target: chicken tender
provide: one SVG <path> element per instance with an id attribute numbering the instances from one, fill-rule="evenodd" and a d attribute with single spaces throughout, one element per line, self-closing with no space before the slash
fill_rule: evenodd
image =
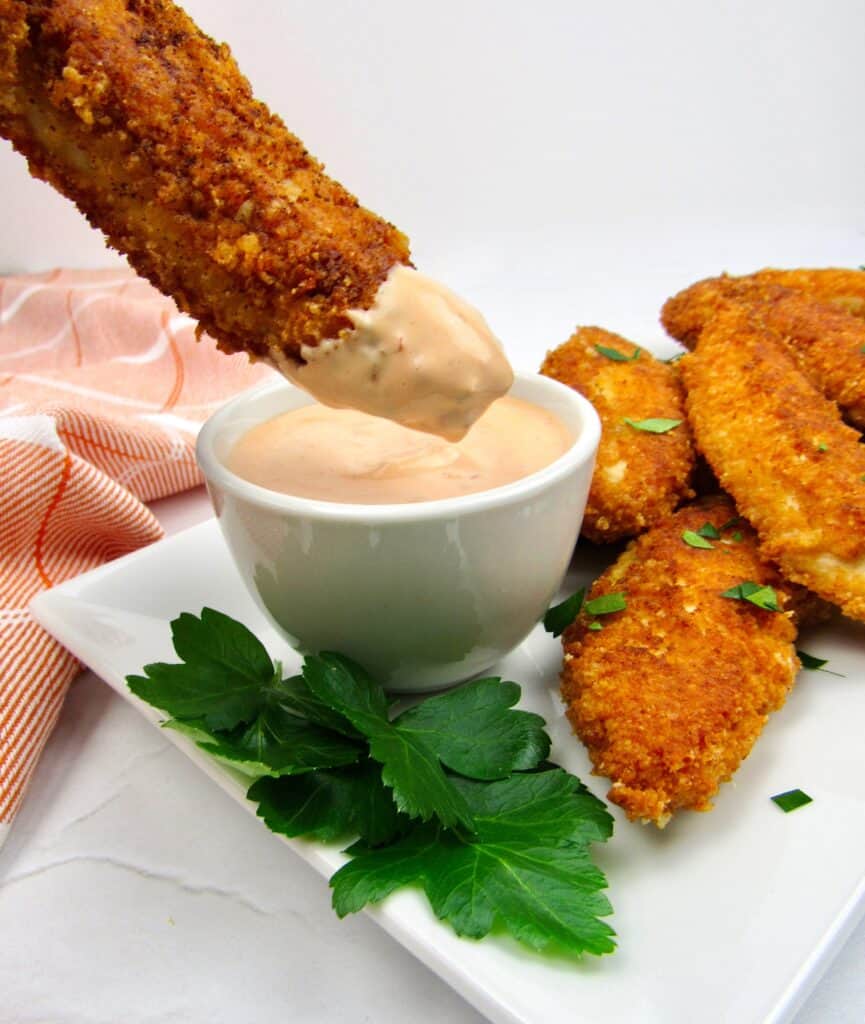
<path id="1" fill-rule="evenodd" d="M 865 620 L 865 448 L 857 431 L 843 423 L 837 408 L 808 382 L 780 341 L 748 307 L 733 306 L 714 317 L 703 330 L 697 349 L 679 363 L 687 394 L 687 407 L 696 442 L 720 481 L 758 533 L 763 556 L 779 564 L 786 577 L 809 588 L 854 618 Z"/>
<path id="2" fill-rule="evenodd" d="M 667 300 L 662 309 L 661 321 L 668 333 L 690 349 L 694 347 L 705 324 L 725 301 L 731 298 L 741 300 L 760 301 L 778 294 L 777 288 L 785 288 L 832 307 L 837 311 L 861 318 L 865 317 L 865 271 L 835 268 L 787 270 L 767 268 L 748 275 L 737 277 L 724 275 L 699 281 Z"/>
<path id="3" fill-rule="evenodd" d="M 395 227 L 361 207 L 352 195 L 330 178 L 277 117 L 255 99 L 227 49 L 205 36 L 179 8 L 167 0 L 0 0 L 0 133 L 28 158 L 31 172 L 69 196 L 137 270 L 192 315 L 228 351 L 243 350 L 262 358 L 277 352 L 298 360 L 304 345 L 314 346 L 352 327 L 347 310 L 368 308 L 392 266 L 409 262 L 408 241 Z"/>
<path id="4" fill-rule="evenodd" d="M 593 618 L 585 609 L 563 635 L 564 661 L 560 686 L 572 727 L 587 747 L 596 774 L 612 779 L 608 798 L 626 811 L 630 819 L 642 819 L 663 828 L 677 809 L 708 810 L 721 783 L 729 779 L 752 748 L 770 713 L 783 705 L 798 668 L 794 645 L 796 635 L 789 587 L 759 555 L 754 532 L 742 520 L 723 528 L 737 513 L 729 499 L 717 498 L 684 508 L 631 543 L 617 561 L 594 583 L 588 598 L 623 592 L 628 606 L 622 611 Z M 773 588 L 780 611 L 765 610 L 750 602 L 723 597 L 723 592 L 747 580 Z M 708 521 L 722 537 L 709 549 L 690 547 L 682 538 L 684 531 L 697 532 Z"/>
<path id="5" fill-rule="evenodd" d="M 710 302 L 699 300 L 691 311 L 695 325 L 697 315 L 705 314 L 710 318 L 731 303 L 748 305 L 767 329 L 773 332 L 784 345 L 803 374 L 827 397 L 838 403 L 848 421 L 865 429 L 865 321 L 827 303 L 815 301 L 804 294 L 778 285 L 730 278 L 716 290 Z M 688 343 L 697 341 L 692 331 L 684 340 Z M 683 322 L 681 318 L 673 317 L 674 324 Z"/>
<path id="6" fill-rule="evenodd" d="M 691 481 L 696 456 L 685 417 L 682 390 L 675 370 L 632 342 L 598 327 L 581 327 L 565 343 L 547 354 L 540 372 L 572 387 L 593 402 L 602 422 L 602 434 L 582 528 L 583 535 L 594 542 L 610 542 L 638 534 L 671 513 L 680 502 L 693 496 Z M 679 420 L 681 424 L 663 433 L 651 433 L 628 424 L 656 418 Z M 621 360 L 602 353 L 604 349 L 621 354 Z"/>

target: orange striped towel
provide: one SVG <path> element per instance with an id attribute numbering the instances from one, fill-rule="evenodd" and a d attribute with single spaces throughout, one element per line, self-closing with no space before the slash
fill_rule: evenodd
<path id="1" fill-rule="evenodd" d="M 38 757 L 57 718 L 67 687 L 79 668 L 76 660 L 29 617 L 28 602 L 41 590 L 161 537 L 161 528 L 144 503 L 201 484 L 194 457 L 194 436 L 199 424 L 229 396 L 274 372 L 263 366 L 251 366 L 245 357 L 220 354 L 211 339 L 194 340 L 195 322 L 179 313 L 173 303 L 127 269 L 95 272 L 58 271 L 48 274 L 0 278 L 0 846 L 4 839 Z"/>

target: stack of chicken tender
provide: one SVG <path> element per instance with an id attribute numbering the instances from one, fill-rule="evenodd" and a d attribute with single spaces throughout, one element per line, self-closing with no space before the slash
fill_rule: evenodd
<path id="1" fill-rule="evenodd" d="M 591 588 L 586 603 L 612 593 L 624 595 L 624 610 L 594 616 L 585 608 L 563 635 L 562 693 L 573 729 L 586 745 L 596 773 L 612 780 L 609 797 L 632 818 L 664 827 L 678 809 L 708 810 L 719 788 L 747 756 L 772 711 L 782 707 L 799 667 L 794 644 L 799 626 L 836 606 L 850 618 L 865 621 L 865 450 L 859 430 L 865 429 L 865 271 L 843 270 L 766 270 L 746 276 L 702 280 L 667 301 L 660 317 L 667 331 L 691 351 L 680 359 L 664 363 L 634 343 L 596 327 L 582 327 L 546 358 L 540 371 L 573 387 L 594 402 L 602 421 L 602 438 L 583 528 L 584 538 L 600 544 L 635 538 Z M 745 583 L 768 589 L 757 603 L 724 595 Z"/>

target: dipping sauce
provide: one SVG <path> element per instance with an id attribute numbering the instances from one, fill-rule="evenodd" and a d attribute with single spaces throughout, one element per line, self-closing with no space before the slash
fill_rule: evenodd
<path id="1" fill-rule="evenodd" d="M 514 375 L 500 344 L 479 312 L 443 285 L 402 264 L 394 266 L 380 287 L 370 310 L 349 310 L 347 315 L 355 327 L 336 339 L 323 340 L 318 346 L 302 346 L 303 364 L 273 349 L 270 361 L 289 379 L 323 403 L 338 408 L 352 408 L 396 421 L 410 428 L 436 434 L 451 440 L 459 440 L 492 402 L 508 393 Z"/>
<path id="2" fill-rule="evenodd" d="M 435 435 L 413 430 L 389 420 L 352 410 L 313 404 L 281 414 L 250 429 L 236 443 L 227 460 L 228 468 L 243 479 L 271 490 L 296 496 L 342 503 L 378 504 L 419 502 L 447 498 L 488 490 L 518 480 L 552 463 L 570 447 L 575 437 L 555 415 L 533 404 L 508 396 L 495 400 L 462 440 L 453 444 Z"/>

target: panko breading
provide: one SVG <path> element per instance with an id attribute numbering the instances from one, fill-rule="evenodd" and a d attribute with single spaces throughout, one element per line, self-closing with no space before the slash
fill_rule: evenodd
<path id="1" fill-rule="evenodd" d="M 699 290 L 709 282 L 696 285 L 691 306 L 687 289 L 664 307 L 665 324 L 672 334 L 682 324 L 690 325 L 681 340 L 692 347 L 708 319 L 731 303 L 748 305 L 770 331 L 776 334 L 807 378 L 827 397 L 838 403 L 848 420 L 865 429 L 865 320 L 827 303 L 817 301 L 800 292 L 752 278 L 721 278 L 714 282 L 715 288 Z M 672 313 L 666 317 L 671 303 L 677 303 Z"/>
<path id="2" fill-rule="evenodd" d="M 843 423 L 836 405 L 822 396 L 801 373 L 781 343 L 747 307 L 734 306 L 720 312 L 705 327 L 696 350 L 679 362 L 687 394 L 687 408 L 697 445 L 740 510 L 757 530 L 763 555 L 777 563 L 788 578 L 805 585 L 852 617 L 865 620 L 865 448 L 857 431 Z"/>
<path id="3" fill-rule="evenodd" d="M 204 35 L 183 11 L 167 0 L 0 0 L 0 133 L 28 158 L 31 173 L 48 181 L 74 202 L 138 271 L 195 317 L 225 350 L 266 356 L 273 350 L 297 360 L 302 345 L 315 345 L 352 327 L 345 311 L 368 308 L 392 265 L 409 262 L 407 240 L 396 228 L 359 206 L 357 200 L 328 176 L 280 120 L 255 99 L 227 49 Z"/>
<path id="4" fill-rule="evenodd" d="M 636 535 L 671 513 L 684 500 L 694 496 L 690 483 L 696 458 L 685 416 L 682 391 L 675 370 L 629 340 L 597 327 L 581 327 L 565 343 L 547 354 L 540 372 L 564 383 L 586 396 L 596 408 L 602 423 L 602 434 L 581 533 L 594 542 L 609 542 Z M 636 429 L 624 420 L 642 421 L 655 418 L 682 420 L 680 425 L 665 433 L 656 434 Z M 611 349 L 632 358 L 619 362 L 600 353 L 596 346 Z"/>
<path id="5" fill-rule="evenodd" d="M 689 348 L 695 346 L 703 327 L 726 299 L 738 297 L 758 301 L 771 296 L 778 287 L 787 288 L 853 316 L 865 317 L 865 271 L 837 268 L 788 270 L 767 268 L 748 275 L 737 277 L 724 275 L 699 281 L 667 300 L 662 309 L 661 320 L 668 333 Z"/>
<path id="6" fill-rule="evenodd" d="M 663 827 L 677 809 L 708 810 L 721 783 L 729 779 L 749 752 L 771 713 L 783 705 L 798 668 L 790 588 L 758 554 L 754 532 L 743 522 L 721 529 L 737 512 L 728 498 L 719 498 L 684 508 L 631 543 L 615 564 L 596 581 L 588 598 L 623 591 L 627 604 L 626 610 L 594 619 L 584 611 L 563 636 L 562 694 L 573 729 L 587 747 L 596 773 L 612 779 L 608 799 L 622 807 L 631 819 L 642 819 Z M 781 612 L 764 610 L 747 601 L 722 597 L 721 593 L 745 580 L 773 587 Z M 710 550 L 691 547 L 682 540 L 684 530 L 697 531 L 709 521 L 723 536 Z M 588 629 L 592 620 L 602 623 L 599 632 Z"/>

